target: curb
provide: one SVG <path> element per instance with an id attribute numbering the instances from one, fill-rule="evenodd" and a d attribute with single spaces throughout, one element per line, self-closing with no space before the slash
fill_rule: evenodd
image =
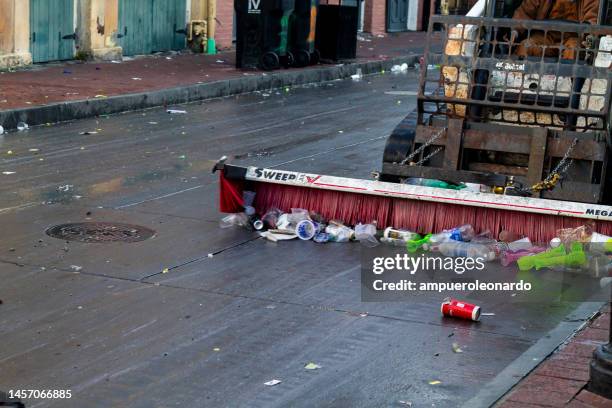
<path id="1" fill-rule="evenodd" d="M 16 129 L 18 122 L 24 122 L 31 126 L 49 123 L 56 123 L 99 116 L 162 106 L 181 104 L 269 89 L 323 82 L 347 78 L 356 73 L 359 68 L 364 75 L 376 73 L 389 69 L 394 65 L 405 63 L 412 65 L 418 62 L 420 55 L 409 55 L 391 59 L 329 66 L 317 68 L 279 72 L 272 74 L 243 77 L 146 92 L 113 96 L 102 99 L 90 99 L 56 103 L 40 106 L 0 111 L 0 124 L 7 130 Z"/>

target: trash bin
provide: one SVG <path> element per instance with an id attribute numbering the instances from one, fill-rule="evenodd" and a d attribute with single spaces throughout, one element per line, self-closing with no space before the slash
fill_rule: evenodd
<path id="1" fill-rule="evenodd" d="M 346 59 L 356 59 L 358 20 L 358 6 L 320 5 L 318 12 L 316 24 L 316 48 L 319 50 L 321 59 L 335 61 Z"/>
<path id="2" fill-rule="evenodd" d="M 318 63 L 320 58 L 319 52 L 315 46 L 316 23 L 319 4 L 319 0 L 295 0 L 294 14 L 292 19 L 290 33 L 290 48 L 295 61 L 294 65 L 300 67 Z"/>
<path id="3" fill-rule="evenodd" d="M 268 70 L 278 68 L 282 65 L 289 66 L 293 64 L 293 57 L 288 48 L 288 34 L 290 19 L 293 12 L 295 0 L 235 0 L 234 5 L 236 16 L 237 31 L 236 38 L 236 67 L 246 69 L 262 68 Z"/>

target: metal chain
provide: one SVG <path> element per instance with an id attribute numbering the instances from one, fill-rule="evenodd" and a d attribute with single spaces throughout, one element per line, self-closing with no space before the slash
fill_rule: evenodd
<path id="1" fill-rule="evenodd" d="M 529 188 L 520 190 L 523 192 L 529 193 L 534 192 L 539 192 L 543 190 L 552 190 L 567 172 L 573 163 L 573 159 L 569 159 L 569 156 L 575 147 L 579 139 L 574 138 L 568 149 L 565 153 L 563 157 L 555 167 L 544 180 L 537 183 Z"/>
<path id="2" fill-rule="evenodd" d="M 443 134 L 446 129 L 443 127 L 440 131 L 435 134 L 428 140 L 413 152 L 400 162 L 400 165 L 405 165 L 405 164 L 410 162 L 414 157 L 421 153 L 424 149 L 430 145 L 435 141 Z M 425 160 L 421 160 L 419 163 L 423 162 Z"/>
<path id="3" fill-rule="evenodd" d="M 434 156 L 443 150 L 443 148 L 441 147 L 439 147 L 419 161 L 411 165 L 418 166 L 420 166 Z"/>

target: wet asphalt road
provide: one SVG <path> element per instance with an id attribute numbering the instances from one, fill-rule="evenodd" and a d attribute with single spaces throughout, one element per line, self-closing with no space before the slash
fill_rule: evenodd
<path id="1" fill-rule="evenodd" d="M 375 407 L 402 406 L 399 401 L 410 401 L 415 406 L 477 406 L 487 400 L 482 393 L 498 396 L 559 343 L 559 323 L 567 330 L 579 327 L 586 312 L 572 312 L 568 307 L 505 304 L 488 298 L 482 306 L 497 314 L 477 325 L 439 317 L 440 298 L 433 296 L 409 303 L 361 303 L 359 286 L 360 250 L 359 244 L 269 243 L 246 231 L 218 228 L 216 178 L 209 173 L 213 162 L 225 153 L 236 163 L 364 178 L 379 168 L 385 136 L 415 106 L 416 98 L 408 92 L 392 96 L 389 92 L 417 90 L 415 74 L 373 77 L 360 82 L 342 81 L 316 86 L 252 94 L 184 106 L 187 115 L 169 115 L 159 109 L 38 128 L 0 138 L 0 337 L 0 389 L 72 389 L 71 401 L 29 400 L 28 406 L 49 407 L 286 407 Z M 154 239 L 132 244 L 97 244 L 69 243 L 46 236 L 44 230 L 52 225 L 85 220 L 123 222 L 146 226 L 158 232 Z M 283 382 L 269 388 L 262 383 L 276 378 Z M 308 372 L 304 367 L 310 361 L 322 367 Z M 460 344 L 464 353 L 453 353 L 452 342 Z"/>

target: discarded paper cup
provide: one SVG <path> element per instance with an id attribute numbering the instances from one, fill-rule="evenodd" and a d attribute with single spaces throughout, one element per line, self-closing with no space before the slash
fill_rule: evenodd
<path id="1" fill-rule="evenodd" d="M 314 224 L 311 220 L 301 220 L 297 225 L 296 230 L 296 234 L 300 239 L 305 240 L 309 240 L 313 238 L 317 232 L 317 229 Z"/>
<path id="2" fill-rule="evenodd" d="M 480 317 L 481 311 L 479 306 L 462 301 L 450 298 L 445 298 L 441 305 L 441 311 L 443 316 L 450 317 L 455 317 L 474 321 L 478 321 Z"/>

